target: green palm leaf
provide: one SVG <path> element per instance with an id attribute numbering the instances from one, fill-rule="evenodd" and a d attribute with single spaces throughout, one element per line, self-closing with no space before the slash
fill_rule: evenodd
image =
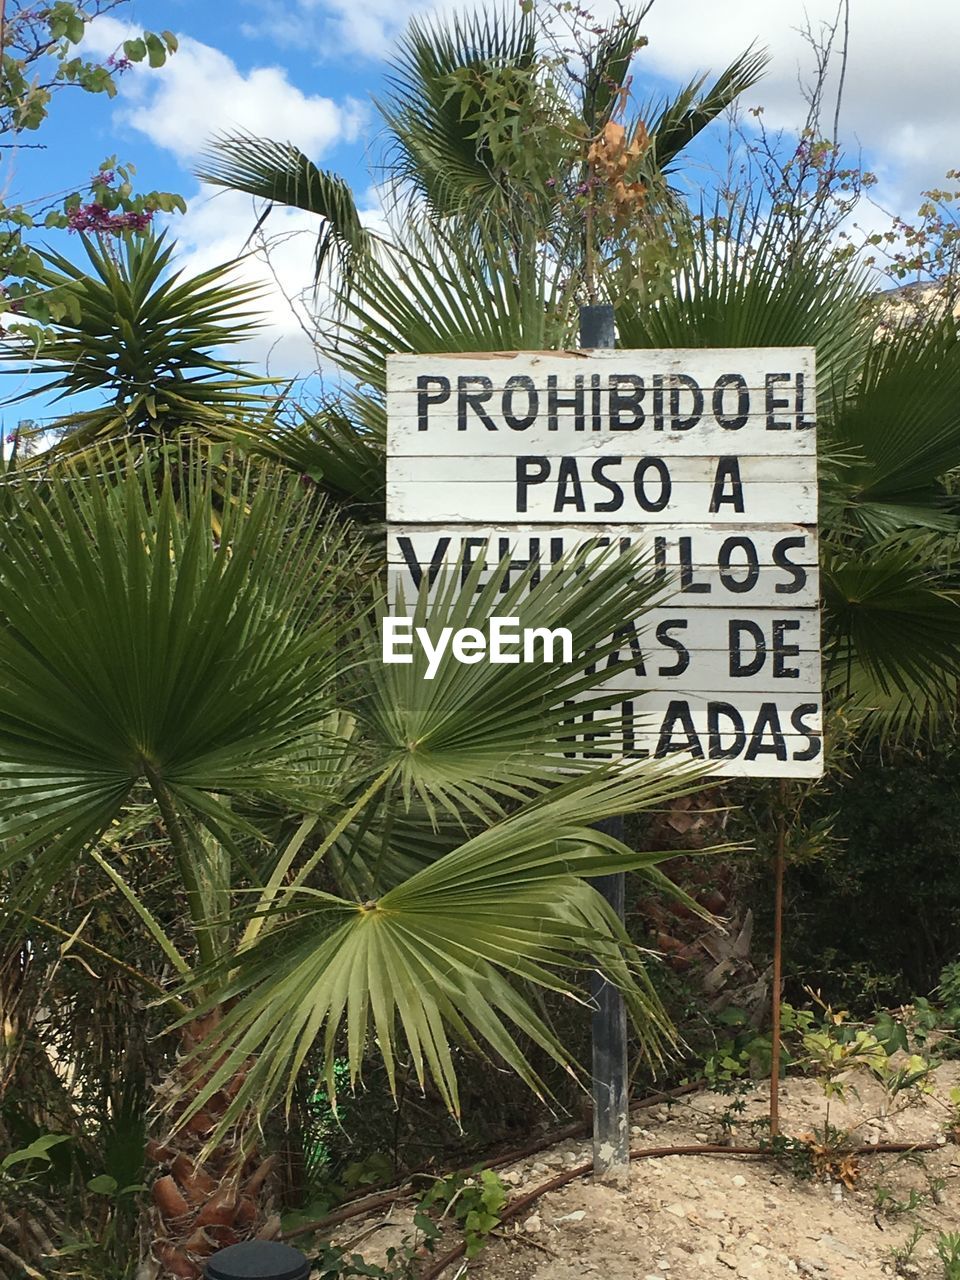
<path id="1" fill-rule="evenodd" d="M 249 792 L 301 799 L 311 788 L 310 742 L 332 699 L 335 641 L 345 605 L 337 599 L 355 553 L 344 550 L 347 530 L 293 480 L 244 468 L 226 478 L 231 499 L 224 507 L 201 461 L 165 467 L 152 482 L 142 456 L 101 457 L 73 471 L 69 484 L 7 483 L 0 584 L 0 763 L 4 800 L 0 821 L 5 865 L 34 853 L 48 884 L 68 858 L 105 830 L 124 804 L 149 788 L 162 806 L 164 798 L 215 827 L 232 822 L 223 798 Z M 104 477 L 119 461 L 127 477 L 111 485 Z"/>
<path id="2" fill-rule="evenodd" d="M 949 715 L 960 667 L 960 595 L 937 566 L 943 555 L 939 539 L 913 535 L 870 545 L 869 554 L 824 548 L 822 573 L 826 629 L 828 634 L 826 678 L 835 695 L 869 707 L 874 704 L 886 706 L 901 722 L 906 709 L 903 698 L 913 703 L 917 719 L 924 722 L 937 703 Z"/>
<path id="3" fill-rule="evenodd" d="M 215 137 L 205 151 L 203 165 L 195 172 L 203 182 L 247 193 L 270 203 L 260 220 L 261 225 L 275 204 L 302 210 L 319 218 L 321 222 L 314 251 L 314 280 L 318 283 L 332 256 L 348 280 L 355 261 L 372 250 L 378 237 L 363 225 L 353 194 L 344 179 L 315 165 L 306 155 L 290 142 L 280 142 L 246 133 Z"/>
<path id="4" fill-rule="evenodd" d="M 618 722 L 609 712 L 623 696 L 596 686 L 638 660 L 625 640 L 623 660 L 607 666 L 613 634 L 641 616 L 664 585 L 644 569 L 635 551 L 622 555 L 617 550 L 587 546 L 560 561 L 531 589 L 533 567 L 518 575 L 506 561 L 485 577 L 482 556 L 463 579 L 457 572 L 439 575 L 431 592 L 425 576 L 413 614 L 414 626 L 425 628 L 435 645 L 443 628 L 486 630 L 491 617 L 517 617 L 519 628 L 569 629 L 574 661 L 567 666 L 556 660 L 513 665 L 442 663 L 433 679 L 425 679 L 427 659 L 418 647 L 410 664 L 384 664 L 380 659 L 380 637 L 371 630 L 367 635 L 367 660 L 355 705 L 359 719 L 384 763 L 393 764 L 405 807 L 418 798 L 436 822 L 438 809 L 451 816 L 500 814 L 503 800 L 514 801 L 557 780 L 557 771 L 584 768 L 573 757 L 583 750 L 584 726 L 572 714 L 592 714 L 593 752 L 609 751 Z"/>
<path id="5" fill-rule="evenodd" d="M 750 48 L 734 60 L 705 91 L 708 75 L 695 78 L 674 97 L 657 106 L 650 102 L 640 114 L 653 141 L 656 164 L 661 172 L 668 173 L 675 169 L 678 157 L 694 138 L 730 107 L 740 95 L 755 85 L 761 78 L 770 58 L 767 51 Z"/>
<path id="6" fill-rule="evenodd" d="M 531 14 L 500 9 L 431 20 L 413 19 L 399 43 L 389 76 L 390 96 L 377 105 L 391 132 L 387 150 L 387 170 L 400 188 L 416 192 L 436 220 L 470 210 L 475 216 L 491 209 L 502 213 L 511 201 L 504 177 L 477 129 L 486 104 L 469 104 L 457 72 L 473 67 L 489 78 L 502 75 L 505 69 L 529 70 L 536 56 L 536 32 Z M 517 119 L 522 118 L 540 91 L 532 75 L 510 82 L 530 100 L 515 103 Z"/>
<path id="7" fill-rule="evenodd" d="M 241 954 L 220 996 L 233 1005 L 201 1049 L 205 1084 L 189 1110 L 194 1111 L 242 1067 L 244 1080 L 225 1125 L 254 1098 L 261 1105 L 291 1084 L 311 1045 L 320 1040 L 328 1089 L 335 1098 L 334 1061 L 345 1052 L 353 1080 L 359 1075 L 368 1042 L 373 1034 L 393 1084 L 400 1040 L 407 1046 L 421 1085 L 429 1073 L 451 1110 L 457 1113 L 456 1046 L 489 1049 L 542 1095 L 546 1090 L 517 1039 L 526 1037 L 568 1070 L 576 1070 L 569 1052 L 523 990 L 529 984 L 587 1003 L 573 970 L 591 962 L 623 990 L 647 1055 L 657 1061 L 667 1032 L 663 1011 L 616 916 L 584 879 L 619 870 L 639 870 L 664 883 L 655 865 L 669 854 L 632 851 L 611 837 L 586 826 L 614 812 L 636 812 L 689 790 L 696 784 L 673 767 L 647 764 L 589 774 L 475 837 L 378 898 L 361 904 L 316 891 L 292 894 L 269 921 L 256 946 Z"/>
<path id="8" fill-rule="evenodd" d="M 559 279 L 550 259 L 532 239 L 518 257 L 506 242 L 481 234 L 472 240 L 451 224 L 432 227 L 410 227 L 403 246 L 390 247 L 379 260 L 366 260 L 358 270 L 354 288 L 344 304 L 345 320 L 331 354 L 351 376 L 384 393 L 386 355 L 396 352 L 438 352 L 559 349 L 573 344 L 576 320 L 574 286 Z"/>
<path id="9" fill-rule="evenodd" d="M 659 348 L 815 346 L 817 354 L 818 403 L 829 405 L 837 386 L 845 389 L 864 359 L 874 325 L 864 279 L 858 272 L 835 261 L 826 251 L 817 247 L 785 264 L 782 225 L 774 218 L 762 223 L 744 217 L 725 229 L 701 217 L 693 230 L 692 243 L 679 262 L 671 292 L 648 300 L 633 292 L 617 302 L 617 322 L 620 344 L 626 347 Z"/>
<path id="10" fill-rule="evenodd" d="M 897 529 L 921 524 L 956 531 L 960 513 L 941 481 L 960 466 L 960 334 L 956 318 L 936 315 L 922 324 L 903 324 L 891 333 L 882 333 L 869 350 L 855 385 L 839 389 L 829 428 L 829 438 L 851 460 L 840 474 L 833 499 L 841 508 L 837 517 L 884 537 Z"/>

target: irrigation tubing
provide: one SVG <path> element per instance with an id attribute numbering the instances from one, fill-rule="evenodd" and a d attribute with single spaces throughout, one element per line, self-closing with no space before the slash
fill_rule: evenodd
<path id="1" fill-rule="evenodd" d="M 284 1233 L 283 1240 L 290 1240 L 300 1236 L 330 1229 L 354 1218 L 388 1207 L 411 1194 L 414 1190 L 412 1179 L 398 1186 L 373 1193 L 365 1193 L 316 1220 Z M 458 1172 L 469 1175 L 479 1167 L 493 1169 L 507 1165 L 536 1154 L 560 1142 L 585 1135 L 590 1131 L 592 1120 L 585 1120 L 552 1132 L 534 1141 L 465 1167 Z M 645 1109 L 671 1101 L 704 1088 L 705 1081 L 701 1080 L 648 1095 L 631 1104 L 631 1110 Z"/>

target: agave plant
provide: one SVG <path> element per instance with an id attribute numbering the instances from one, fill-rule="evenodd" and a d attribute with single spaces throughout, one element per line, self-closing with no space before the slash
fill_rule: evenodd
<path id="1" fill-rule="evenodd" d="M 179 1047 L 158 1090 L 151 1256 L 167 1275 L 196 1277 L 208 1253 L 241 1237 L 275 1230 L 260 1120 L 276 1093 L 291 1089 L 307 1052 L 317 1044 L 332 1095 L 335 1057 L 345 1055 L 354 1081 L 374 1044 L 392 1077 L 401 1051 L 457 1113 L 457 1053 L 481 1045 L 543 1094 L 524 1040 L 570 1071 L 577 1066 L 531 993 L 540 987 L 586 1003 L 576 971 L 595 966 L 624 990 L 644 1051 L 655 1060 L 669 1041 L 669 1030 L 638 953 L 590 880 L 613 870 L 636 869 L 662 887 L 658 853 L 639 853 L 589 825 L 608 815 L 657 805 L 696 784 L 662 762 L 604 764 L 604 711 L 618 695 L 590 692 L 597 677 L 588 673 L 620 621 L 643 613 L 654 584 L 627 556 L 582 573 L 580 560 L 560 564 L 531 591 L 527 580 L 451 580 L 416 606 L 424 626 L 484 626 L 491 615 L 514 609 L 528 626 L 570 626 L 577 644 L 572 666 L 451 666 L 426 683 L 421 665 L 384 667 L 371 614 L 378 599 L 346 522 L 296 478 L 249 462 L 217 477 L 204 456 L 167 462 L 145 475 L 144 456 L 100 452 L 43 480 L 7 477 L 0 563 L 0 868 L 16 877 L 4 914 L 26 930 L 81 865 L 130 913 L 173 977 L 165 998 Z M 159 840 L 171 875 L 171 908 L 161 913 L 138 891 L 130 863 L 155 851 Z M 589 760 L 570 704 L 595 714 Z M 190 928 L 170 930 L 180 902 Z"/>
<path id="2" fill-rule="evenodd" d="M 30 283 L 47 298 L 48 308 L 57 318 L 44 327 L 23 327 L 5 337 L 0 353 L 7 365 L 6 376 L 26 382 L 26 387 L 6 401 L 11 404 L 44 396 L 54 406 L 68 400 L 67 409 L 53 420 L 52 427 L 59 437 L 57 454 L 74 454 L 98 442 L 135 438 L 157 442 L 193 434 L 222 440 L 232 424 L 267 420 L 277 400 L 276 385 L 249 372 L 242 361 L 224 359 L 224 349 L 248 339 L 260 325 L 254 311 L 259 291 L 234 279 L 235 264 L 225 264 L 188 278 L 173 267 L 175 244 L 163 235 L 125 233 L 118 248 L 81 236 L 88 263 L 82 266 L 53 251 L 42 251 Z"/>

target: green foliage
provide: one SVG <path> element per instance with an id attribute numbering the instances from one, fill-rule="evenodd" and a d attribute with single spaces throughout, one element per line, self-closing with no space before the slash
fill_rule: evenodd
<path id="1" fill-rule="evenodd" d="M 787 952 L 788 978 L 795 988 L 807 983 L 822 989 L 825 998 L 867 1014 L 878 1006 L 910 1003 L 917 992 L 929 992 L 937 985 L 942 968 L 960 952 L 960 888 L 958 837 L 960 814 L 957 745 L 948 739 L 935 747 L 899 748 L 887 753 L 867 750 L 845 776 L 828 782 L 810 803 L 811 817 L 830 815 L 834 838 L 826 856 L 791 868 L 787 916 L 796 922 Z M 766 911 L 767 882 L 764 872 L 757 907 Z"/>
<path id="2" fill-rule="evenodd" d="M 132 62 L 147 57 L 152 67 L 160 67 L 176 49 L 177 41 L 171 32 L 149 33 L 126 43 L 132 48 L 121 58 L 116 54 L 101 64 L 78 51 L 89 23 L 105 10 L 103 0 L 58 0 L 50 6 L 35 6 L 23 0 L 7 0 L 4 9 L 2 60 L 0 67 L 0 133 L 17 141 L 23 133 L 36 133 L 46 122 L 55 97 L 64 89 L 115 97 L 118 79 Z M 171 192 L 134 193 L 132 179 L 133 165 L 118 165 L 113 156 L 104 162 L 89 182 L 66 194 L 38 195 L 20 202 L 0 200 L 0 268 L 4 283 L 0 296 L 0 313 L 25 314 L 42 321 L 61 318 L 64 313 L 53 298 L 49 312 L 39 297 L 32 276 L 41 263 L 29 233 L 33 229 L 94 228 L 109 239 L 124 229 L 147 227 L 155 211 L 184 210 L 183 198 Z"/>
<path id="3" fill-rule="evenodd" d="M 186 279 L 170 268 L 174 247 L 164 236 L 127 237 L 118 257 L 96 241 L 84 237 L 89 270 L 50 250 L 40 253 L 30 279 L 38 292 L 38 307 L 57 317 L 43 331 L 33 328 L 7 340 L 2 352 L 8 362 L 26 362 L 10 370 L 33 382 L 13 403 L 42 393 L 59 400 L 94 392 L 106 402 L 99 407 L 66 413 L 57 424 L 63 435 L 58 451 L 70 455 L 99 442 L 135 437 L 168 437 L 184 431 L 221 436 L 238 417 L 247 422 L 267 414 L 275 399 L 263 393 L 268 383 L 247 373 L 240 362 L 227 363 L 214 349 L 244 340 L 260 323 L 250 310 L 259 292 L 230 278 L 231 265 L 220 266 Z"/>
<path id="4" fill-rule="evenodd" d="M 400 1280 L 400 1276 L 408 1275 L 404 1260 L 395 1249 L 388 1250 L 387 1265 L 383 1267 L 365 1261 L 360 1254 L 350 1252 L 348 1247 L 323 1241 L 312 1260 L 313 1266 L 311 1274 L 318 1280 L 352 1280 L 363 1277 L 379 1280 Z"/>
<path id="5" fill-rule="evenodd" d="M 471 1260 L 482 1250 L 490 1234 L 500 1223 L 500 1215 L 508 1200 L 507 1191 L 496 1173 L 489 1169 L 479 1168 L 466 1172 L 457 1173 L 436 1181 L 420 1202 L 419 1208 L 426 1212 L 440 1208 L 442 1217 L 452 1216 L 464 1232 L 466 1243 L 466 1257 Z"/>
<path id="6" fill-rule="evenodd" d="M 943 1280 L 960 1280 L 960 1233 L 948 1233 L 940 1232 L 936 1242 L 938 1256 L 943 1266 Z"/>
<path id="7" fill-rule="evenodd" d="M 0 1162 L 0 1174 L 7 1174 L 10 1169 L 19 1164 L 35 1160 L 39 1160 L 48 1163 L 50 1159 L 48 1153 L 50 1149 L 62 1143 L 71 1141 L 69 1135 L 55 1134 L 45 1134 L 33 1141 L 28 1147 L 8 1153 Z"/>
<path id="8" fill-rule="evenodd" d="M 275 204 L 301 209 L 317 216 L 321 224 L 315 247 L 314 276 L 318 282 L 332 256 L 347 279 L 350 275 L 354 261 L 372 250 L 379 237 L 362 225 L 354 197 L 345 181 L 338 176 L 321 170 L 293 144 L 276 142 L 242 133 L 217 137 L 209 146 L 197 176 L 206 182 L 244 192 Z"/>

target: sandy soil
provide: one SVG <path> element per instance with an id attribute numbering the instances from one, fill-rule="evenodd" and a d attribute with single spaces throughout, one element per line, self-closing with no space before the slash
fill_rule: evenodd
<path id="1" fill-rule="evenodd" d="M 960 1230 L 960 1147 L 943 1138 L 949 1089 L 960 1083 L 960 1063 L 947 1063 L 936 1071 L 936 1096 L 883 1114 L 883 1094 L 874 1084 L 859 1085 L 859 1096 L 831 1104 L 830 1124 L 856 1130 L 857 1140 L 866 1145 L 903 1141 L 943 1141 L 938 1150 L 921 1155 L 873 1155 L 861 1158 L 854 1189 L 823 1181 L 804 1181 L 767 1163 L 734 1156 L 674 1156 L 633 1162 L 629 1184 L 623 1190 L 580 1180 L 543 1197 L 469 1268 L 476 1280 L 660 1280 L 730 1280 L 734 1276 L 761 1279 L 799 1275 L 832 1280 L 859 1280 L 901 1274 L 942 1279 L 944 1272 L 934 1247 L 939 1232 Z M 724 1137 L 718 1121 L 729 1101 L 706 1092 L 652 1111 L 637 1112 L 632 1133 L 632 1148 L 714 1142 Z M 782 1131 L 797 1137 L 824 1123 L 825 1101 L 819 1085 L 813 1080 L 789 1080 L 782 1091 Z M 532 1188 L 565 1167 L 591 1158 L 587 1143 L 565 1143 L 500 1173 L 504 1181 L 518 1192 Z M 750 1095 L 732 1142 L 750 1145 L 749 1118 L 765 1114 L 769 1098 L 765 1087 Z M 910 1238 L 916 1223 L 925 1233 L 899 1272 L 894 1254 Z"/>

